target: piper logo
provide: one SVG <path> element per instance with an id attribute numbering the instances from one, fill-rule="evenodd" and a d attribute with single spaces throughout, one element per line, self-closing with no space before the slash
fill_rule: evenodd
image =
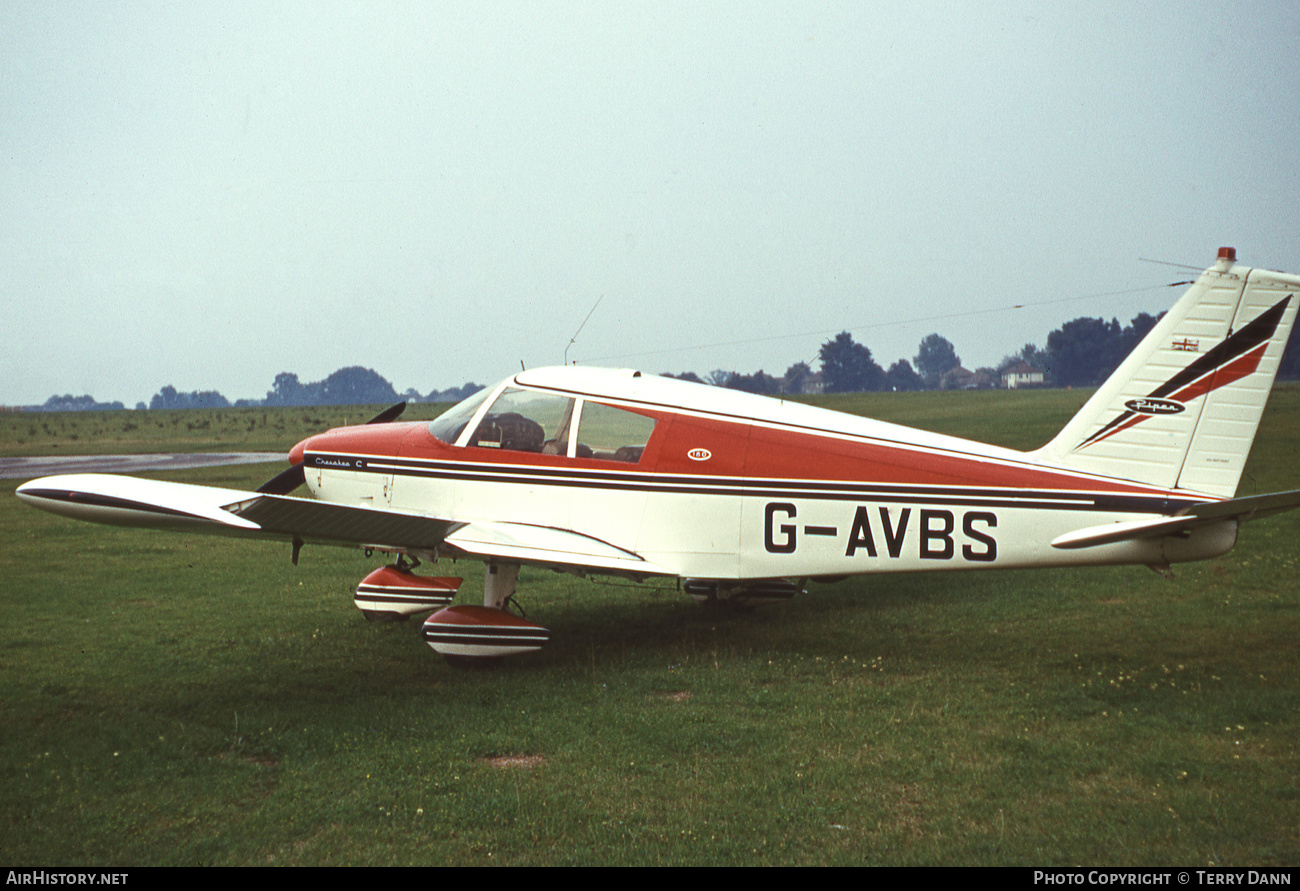
<path id="1" fill-rule="evenodd" d="M 1148 397 L 1130 400 L 1125 403 L 1126 408 L 1134 413 L 1146 415 L 1170 415 L 1182 412 L 1186 409 L 1183 404 L 1170 400 Z"/>

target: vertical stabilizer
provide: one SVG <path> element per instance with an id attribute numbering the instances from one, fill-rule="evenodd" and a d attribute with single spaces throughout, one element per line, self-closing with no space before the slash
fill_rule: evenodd
<path id="1" fill-rule="evenodd" d="M 1233 497 L 1277 371 L 1300 301 L 1300 277 L 1234 265 L 1235 250 L 1223 247 L 1217 264 L 1207 269 L 1057 436 L 1035 454 L 1038 459 L 1071 468 L 1170 488 L 1181 488 L 1223 497 Z"/>

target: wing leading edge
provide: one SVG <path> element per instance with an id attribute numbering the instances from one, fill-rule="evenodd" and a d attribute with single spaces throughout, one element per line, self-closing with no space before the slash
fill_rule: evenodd
<path id="1" fill-rule="evenodd" d="M 47 511 L 80 520 L 115 525 L 337 545 L 350 545 L 400 551 L 431 551 L 444 545 L 473 558 L 643 577 L 675 574 L 630 552 L 593 537 L 562 529 L 499 521 L 465 522 L 407 511 L 337 504 L 310 499 L 105 474 L 79 474 L 40 478 L 18 487 L 17 495 L 27 503 Z"/>
<path id="2" fill-rule="evenodd" d="M 41 478 L 18 487 L 17 496 L 31 505 L 50 512 L 89 522 L 211 534 L 235 535 L 330 544 L 368 546 L 405 550 L 431 549 L 438 546 L 450 532 L 465 525 L 457 521 L 401 511 L 335 504 L 308 499 L 105 474 L 83 474 Z"/>

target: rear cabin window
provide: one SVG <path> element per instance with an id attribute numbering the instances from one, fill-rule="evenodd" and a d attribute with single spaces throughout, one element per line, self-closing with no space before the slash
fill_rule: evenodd
<path id="1" fill-rule="evenodd" d="M 569 397 L 514 388 L 508 388 L 498 397 L 482 420 L 466 445 L 554 455 L 567 455 L 569 431 L 575 400 Z"/>
<path id="2" fill-rule="evenodd" d="M 639 462 L 656 423 L 654 418 L 599 403 L 585 401 L 581 411 L 575 457 L 635 463 Z"/>

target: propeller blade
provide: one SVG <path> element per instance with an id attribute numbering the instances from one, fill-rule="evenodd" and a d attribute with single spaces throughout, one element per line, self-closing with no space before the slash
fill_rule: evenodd
<path id="1" fill-rule="evenodd" d="M 407 405 L 407 401 L 403 401 L 388 408 L 366 422 L 366 425 L 388 423 L 396 420 L 404 411 Z"/>
<path id="2" fill-rule="evenodd" d="M 265 494 L 286 495 L 305 483 L 305 467 L 300 463 L 289 468 L 261 486 L 255 491 Z"/>

